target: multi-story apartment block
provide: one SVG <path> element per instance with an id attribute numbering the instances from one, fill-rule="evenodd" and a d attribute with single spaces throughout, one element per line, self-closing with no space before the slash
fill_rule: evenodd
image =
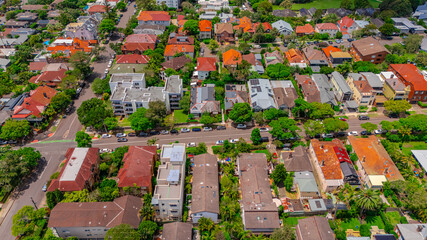
<path id="1" fill-rule="evenodd" d="M 372 87 L 370 85 L 368 81 L 366 81 L 362 75 L 358 73 L 350 73 L 347 79 L 347 83 L 348 83 L 353 93 L 354 99 L 359 106 L 370 106 L 374 103 L 375 99 L 376 93 Z"/>

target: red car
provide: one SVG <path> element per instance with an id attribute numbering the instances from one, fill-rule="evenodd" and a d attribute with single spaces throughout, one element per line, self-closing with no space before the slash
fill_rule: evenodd
<path id="1" fill-rule="evenodd" d="M 347 121 L 347 119 L 345 118 L 339 118 L 339 120 L 343 121 Z"/>

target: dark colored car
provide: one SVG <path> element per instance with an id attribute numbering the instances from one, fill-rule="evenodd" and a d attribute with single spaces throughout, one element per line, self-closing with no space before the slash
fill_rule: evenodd
<path id="1" fill-rule="evenodd" d="M 215 129 L 220 130 L 226 130 L 226 127 L 224 126 L 219 126 Z"/>
<path id="2" fill-rule="evenodd" d="M 126 138 L 119 138 L 118 137 L 117 142 L 126 142 L 129 140 Z"/>
<path id="3" fill-rule="evenodd" d="M 149 135 L 145 132 L 140 132 L 138 135 L 138 137 L 148 137 Z"/>
<path id="4" fill-rule="evenodd" d="M 361 135 L 372 135 L 372 133 L 367 131 L 361 131 Z"/>
<path id="5" fill-rule="evenodd" d="M 172 134 L 177 134 L 180 132 L 178 130 L 174 129 L 173 129 L 169 132 Z"/>
<path id="6" fill-rule="evenodd" d="M 370 120 L 370 117 L 365 115 L 361 115 L 357 118 L 360 120 Z"/>
<path id="7" fill-rule="evenodd" d="M 128 134 L 128 137 L 135 137 L 136 135 L 136 133 L 132 132 Z"/>
<path id="8" fill-rule="evenodd" d="M 340 137 L 347 136 L 347 133 L 345 132 L 338 132 L 337 135 L 338 136 Z"/>
<path id="9" fill-rule="evenodd" d="M 158 135 L 161 133 L 158 131 L 152 130 L 154 131 L 150 131 L 150 135 Z"/>
<path id="10" fill-rule="evenodd" d="M 267 137 L 261 137 L 260 141 L 263 142 L 268 142 L 269 140 L 269 138 Z"/>
<path id="11" fill-rule="evenodd" d="M 192 131 L 195 132 L 200 132 L 201 130 L 201 128 L 193 128 Z"/>

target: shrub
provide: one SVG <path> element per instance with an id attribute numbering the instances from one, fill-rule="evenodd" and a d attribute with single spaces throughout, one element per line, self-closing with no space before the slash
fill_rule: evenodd
<path id="1" fill-rule="evenodd" d="M 427 103 L 424 103 L 420 101 L 418 101 L 418 105 L 421 107 L 426 108 L 427 107 Z"/>
<path id="2" fill-rule="evenodd" d="M 408 222 L 406 218 L 407 217 L 401 216 L 400 221 L 401 224 L 407 224 Z"/>
<path id="3" fill-rule="evenodd" d="M 366 237 L 370 237 L 371 234 L 370 233 L 369 225 L 365 224 L 362 224 L 360 227 L 360 232 L 361 236 Z"/>
<path id="4" fill-rule="evenodd" d="M 50 177 L 51 181 L 53 179 L 57 179 L 59 176 L 60 172 L 57 172 L 53 173 Z"/>

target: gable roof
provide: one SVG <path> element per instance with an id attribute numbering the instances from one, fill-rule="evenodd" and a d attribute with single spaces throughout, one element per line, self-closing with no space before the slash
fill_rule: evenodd
<path id="1" fill-rule="evenodd" d="M 128 36 L 127 36 L 125 40 L 125 43 L 156 43 L 157 39 L 157 35 L 151 34 L 132 34 Z"/>
<path id="2" fill-rule="evenodd" d="M 212 22 L 208 20 L 203 20 L 199 21 L 199 30 L 202 32 L 211 32 L 212 30 Z"/>
<path id="3" fill-rule="evenodd" d="M 164 57 L 165 56 L 173 56 L 178 53 L 194 53 L 194 45 L 167 45 L 165 49 Z"/>
<path id="4" fill-rule="evenodd" d="M 287 58 L 290 64 L 291 63 L 304 63 L 305 61 L 300 51 L 301 50 L 295 49 L 291 49 L 286 52 L 285 53 Z"/>
<path id="5" fill-rule="evenodd" d="M 46 71 L 36 76 L 34 76 L 28 81 L 35 84 L 39 84 L 44 83 L 47 85 L 52 86 L 57 86 L 62 80 L 66 75 L 67 70 L 65 69 L 60 69 L 57 71 Z"/>
<path id="6" fill-rule="evenodd" d="M 223 64 L 224 66 L 229 65 L 236 65 L 241 63 L 242 61 L 242 57 L 241 53 L 233 49 L 231 49 L 223 53 Z"/>
<path id="7" fill-rule="evenodd" d="M 91 13 L 105 13 L 106 11 L 106 7 L 103 5 L 94 5 L 88 9 L 88 12 Z"/>
<path id="8" fill-rule="evenodd" d="M 307 23 L 303 26 L 297 26 L 295 31 L 298 35 L 299 33 L 302 34 L 310 34 L 314 33 L 314 29 L 312 25 Z"/>
<path id="9" fill-rule="evenodd" d="M 201 57 L 197 58 L 197 71 L 216 71 L 216 59 L 212 57 Z"/>
<path id="10" fill-rule="evenodd" d="M 417 91 L 426 91 L 427 89 L 427 81 L 415 65 L 411 64 L 390 64 L 390 68 L 391 68 L 397 72 L 405 81 L 409 82 L 414 86 L 414 90 Z"/>
<path id="11" fill-rule="evenodd" d="M 144 21 L 170 21 L 171 17 L 168 12 L 164 11 L 141 11 L 137 19 L 137 20 Z"/>
<path id="12" fill-rule="evenodd" d="M 306 150 L 303 146 L 298 146 L 292 151 L 283 151 L 281 155 L 282 155 L 282 159 L 285 167 L 287 171 L 295 172 L 299 172 L 306 171 L 312 172 L 313 170 L 308 154 Z"/>
<path id="13" fill-rule="evenodd" d="M 157 146 L 129 146 L 128 152 L 124 154 L 123 161 L 124 163 L 117 176 L 119 179 L 118 183 L 118 187 L 131 187 L 135 185 L 139 187 L 146 187 L 148 190 L 151 186 L 151 181 L 154 162 L 155 158 L 157 154 Z"/>
<path id="14" fill-rule="evenodd" d="M 130 54 L 126 55 L 117 55 L 116 60 L 116 64 L 146 64 L 149 62 L 150 58 L 150 57 L 146 55 L 133 54 Z"/>
<path id="15" fill-rule="evenodd" d="M 273 10 L 272 14 L 275 16 L 280 17 L 297 17 L 297 14 L 293 11 L 289 9 L 284 9 L 282 10 Z"/>
<path id="16" fill-rule="evenodd" d="M 189 223 L 179 222 L 173 222 L 171 223 L 167 223 L 163 225 L 163 230 L 161 240 L 192 240 L 193 226 L 193 225 Z"/>
<path id="17" fill-rule="evenodd" d="M 30 62 L 29 66 L 29 70 L 32 71 L 41 71 L 44 67 L 45 66 L 49 63 L 46 62 Z"/>
<path id="18" fill-rule="evenodd" d="M 330 45 L 331 46 L 325 47 L 327 48 L 322 48 L 322 50 L 329 59 L 331 53 L 334 52 L 342 52 L 341 49 L 334 47 Z"/>
<path id="19" fill-rule="evenodd" d="M 338 25 L 340 29 L 340 31 L 344 33 L 345 32 L 347 32 L 348 28 L 349 28 L 355 23 L 354 20 L 346 16 L 342 18 L 342 19 L 338 21 Z"/>
<path id="20" fill-rule="evenodd" d="M 30 91 L 30 96 L 25 98 L 23 102 L 20 106 L 15 107 L 12 118 L 19 118 L 17 119 L 28 118 L 33 116 L 39 118 L 40 118 L 46 106 L 48 106 L 53 96 L 57 95 L 57 91 L 47 86 L 39 86 L 34 90 Z"/>
<path id="21" fill-rule="evenodd" d="M 334 140 L 330 142 L 322 141 L 322 142 L 314 138 L 311 142 L 314 151 L 317 158 L 317 163 L 320 167 L 322 171 L 323 175 L 326 180 L 341 179 L 344 177 L 340 166 L 340 162 L 336 153 L 334 147 L 337 147 L 341 149 L 345 149 L 344 145 L 341 141 L 337 139 L 332 139 Z"/>
<path id="22" fill-rule="evenodd" d="M 220 34 L 224 32 L 231 34 L 233 34 L 233 25 L 230 23 L 219 23 L 215 24 L 215 32 L 216 34 Z"/>
<path id="23" fill-rule="evenodd" d="M 316 24 L 316 28 L 322 30 L 338 30 L 338 28 L 336 24 L 330 23 L 318 23 L 320 24 Z"/>
<path id="24" fill-rule="evenodd" d="M 377 40 L 372 37 L 366 37 L 368 38 L 363 38 L 352 42 L 352 46 L 363 56 L 365 56 L 379 53 L 384 52 L 388 52 L 388 50 Z"/>
<path id="25" fill-rule="evenodd" d="M 66 153 L 65 156 L 66 159 L 63 166 L 57 179 L 53 179 L 47 190 L 49 191 L 53 191 L 57 189 L 64 192 L 79 191 L 83 190 L 86 186 L 89 179 L 93 177 L 93 168 L 97 168 L 99 159 L 98 148 L 69 148 Z"/>
<path id="26" fill-rule="evenodd" d="M 111 202 L 81 202 L 59 203 L 52 209 L 49 219 L 48 227 L 60 227 L 64 228 L 75 227 L 103 227 L 108 229 L 121 224 L 128 224 L 135 228 L 138 228 L 140 222 L 139 211 L 142 206 L 142 202 L 141 198 L 129 195 L 127 195 L 122 197 L 118 198 Z"/>
<path id="27" fill-rule="evenodd" d="M 348 139 L 358 157 L 359 161 L 365 170 L 368 175 L 385 175 L 389 181 L 404 180 L 398 169 L 376 136 L 372 135 L 367 138 L 357 138 L 353 136 L 349 136 Z"/>
<path id="28" fill-rule="evenodd" d="M 312 216 L 314 217 L 310 217 L 303 219 L 298 219 L 297 231 L 297 235 L 300 236 L 300 240 L 333 240 L 335 239 L 334 234 L 332 230 L 326 217 L 316 216 Z"/>
<path id="29" fill-rule="evenodd" d="M 298 84 L 301 88 L 303 92 L 304 96 L 309 103 L 314 102 L 321 102 L 320 92 L 315 83 L 308 75 L 301 75 L 297 74 L 296 73 L 295 78 Z"/>
<path id="30" fill-rule="evenodd" d="M 181 56 L 179 57 L 173 58 L 169 60 L 162 63 L 161 66 L 165 69 L 171 68 L 175 70 L 178 70 L 184 67 L 186 63 L 191 62 L 192 62 L 192 60 L 186 56 Z"/>

